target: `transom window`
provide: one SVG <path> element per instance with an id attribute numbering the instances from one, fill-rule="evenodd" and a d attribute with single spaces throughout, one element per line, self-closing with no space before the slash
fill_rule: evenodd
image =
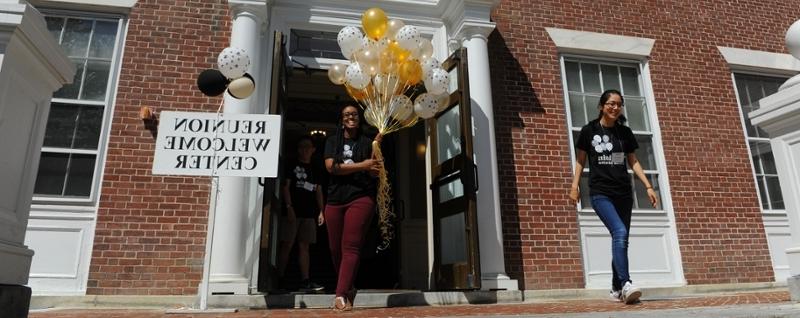
<path id="1" fill-rule="evenodd" d="M 763 210 L 780 210 L 785 209 L 773 154 L 771 148 L 768 134 L 759 127 L 753 126 L 747 114 L 760 108 L 759 100 L 777 92 L 780 85 L 785 82 L 786 78 L 735 73 L 734 76 L 739 104 L 750 150 L 753 168 L 758 186 Z"/>
<path id="2" fill-rule="evenodd" d="M 339 59 L 346 60 L 342 54 L 337 41 L 338 32 L 330 32 L 293 29 L 290 31 L 290 50 L 289 55 L 293 56 L 322 58 Z"/>
<path id="3" fill-rule="evenodd" d="M 72 83 L 64 86 L 54 94 L 48 119 L 34 193 L 38 196 L 76 197 L 90 197 L 94 183 L 100 138 L 106 110 L 111 97 L 110 83 L 121 23 L 119 18 L 96 18 L 55 15 L 45 16 L 48 29 L 74 64 L 77 70 Z"/>
<path id="4" fill-rule="evenodd" d="M 570 126 L 574 145 L 577 141 L 582 126 L 597 118 L 599 114 L 598 108 L 599 98 L 603 91 L 610 89 L 617 89 L 623 94 L 624 102 L 623 113 L 627 119 L 626 125 L 631 128 L 639 145 L 636 154 L 645 173 L 657 194 L 661 197 L 658 180 L 659 174 L 654 148 L 652 127 L 648 113 L 648 108 L 641 84 L 641 76 L 638 65 L 621 63 L 603 62 L 564 58 L 564 74 L 567 85 L 567 104 L 569 108 Z M 653 209 L 648 200 L 646 190 L 640 182 L 634 180 L 633 184 L 634 204 L 634 209 Z M 583 172 L 580 185 L 583 205 L 590 203 L 588 183 L 589 170 L 587 165 Z M 628 169 L 631 179 L 635 179 L 632 170 Z"/>

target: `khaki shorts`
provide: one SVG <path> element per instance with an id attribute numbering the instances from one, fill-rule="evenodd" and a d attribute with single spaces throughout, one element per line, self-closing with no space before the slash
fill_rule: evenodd
<path id="1" fill-rule="evenodd" d="M 296 240 L 300 242 L 310 243 L 311 244 L 316 243 L 317 220 L 313 218 L 296 218 L 294 224 L 289 223 L 287 217 L 283 217 L 281 222 L 280 235 L 280 240 L 283 241 L 290 242 Z"/>

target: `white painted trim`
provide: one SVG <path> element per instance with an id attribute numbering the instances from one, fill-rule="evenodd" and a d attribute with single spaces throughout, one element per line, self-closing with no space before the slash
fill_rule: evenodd
<path id="1" fill-rule="evenodd" d="M 136 4 L 138 0 L 28 0 L 35 8 L 45 8 L 62 9 L 84 11 L 112 13 L 127 14 Z"/>
<path id="2" fill-rule="evenodd" d="M 585 54 L 593 56 L 621 58 L 641 60 L 649 56 L 655 41 L 652 39 L 608 34 L 555 28 L 545 28 L 560 53 L 565 54 Z"/>
<path id="3" fill-rule="evenodd" d="M 730 67 L 732 72 L 743 71 L 766 72 L 786 76 L 790 76 L 800 72 L 800 61 L 788 54 L 775 53 L 762 51 L 725 47 L 718 46 L 719 51 Z"/>

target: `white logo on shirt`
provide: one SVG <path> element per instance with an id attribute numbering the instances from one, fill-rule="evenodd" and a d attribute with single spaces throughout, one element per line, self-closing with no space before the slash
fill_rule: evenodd
<path id="1" fill-rule="evenodd" d="M 591 143 L 597 153 L 602 153 L 606 151 L 612 151 L 613 149 L 613 143 L 610 142 L 610 139 L 608 135 L 603 135 L 602 137 L 598 135 L 594 135 Z"/>
<path id="2" fill-rule="evenodd" d="M 354 161 L 352 159 L 353 155 L 353 151 L 350 146 L 350 145 L 345 144 L 343 149 L 343 163 L 347 164 L 354 163 Z"/>

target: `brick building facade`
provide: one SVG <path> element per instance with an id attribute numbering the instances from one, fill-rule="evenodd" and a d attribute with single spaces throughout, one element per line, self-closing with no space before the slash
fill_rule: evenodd
<path id="1" fill-rule="evenodd" d="M 492 90 L 497 161 L 500 211 L 505 272 L 523 290 L 599 288 L 609 264 L 591 264 L 593 250 L 602 247 L 604 236 L 591 234 L 597 227 L 590 208 L 570 205 L 567 195 L 572 176 L 573 157 L 570 131 L 580 127 L 570 108 L 572 98 L 584 98 L 585 116 L 594 117 L 590 74 L 614 70 L 623 85 L 632 77 L 643 112 L 642 140 L 647 140 L 653 165 L 649 170 L 664 202 L 657 210 L 634 209 L 634 232 L 640 219 L 659 232 L 640 233 L 649 245 L 665 247 L 654 263 L 636 263 L 649 256 L 635 252 L 653 247 L 632 239 L 632 276 L 637 280 L 637 271 L 665 272 L 645 279 L 644 287 L 739 283 L 770 283 L 779 280 L 773 268 L 781 261 L 772 253 L 766 223 L 782 230 L 786 212 L 759 194 L 759 183 L 774 176 L 755 168 L 742 111 L 744 77 L 754 83 L 799 72 L 799 68 L 735 64 L 723 55 L 724 48 L 742 49 L 786 60 L 782 34 L 800 15 L 797 3 L 774 1 L 713 2 L 673 1 L 667 3 L 598 1 L 581 3 L 506 1 L 462 1 L 491 13 L 482 23 L 497 25 L 487 36 L 491 78 L 484 79 Z M 36 231 L 55 218 L 80 229 L 84 247 L 76 246 L 76 275 L 65 286 L 45 270 L 49 251 L 34 259 L 31 278 L 34 294 L 141 295 L 195 295 L 201 277 L 211 188 L 208 177 L 156 176 L 151 173 L 156 131 L 154 124 L 140 119 L 139 109 L 215 112 L 224 99 L 204 97 L 194 85 L 201 70 L 215 67 L 216 55 L 231 42 L 235 3 L 248 1 L 140 1 L 125 6 L 75 5 L 60 1 L 32 1 L 35 7 L 52 19 L 118 19 L 120 27 L 110 64 L 107 101 L 101 127 L 97 127 L 96 167 L 83 202 L 75 203 L 65 194 L 35 193 L 27 244 L 46 252 L 49 238 Z M 367 5 L 348 1 L 343 11 L 322 22 L 303 16 L 312 12 L 305 7 L 293 8 L 288 1 L 267 1 L 259 37 L 262 52 L 254 59 L 257 90 L 254 113 L 267 111 L 272 57 L 272 30 L 289 31 L 302 24 L 280 15 L 295 12 L 317 31 L 338 32 L 337 17 L 353 25 Z M 438 16 L 439 21 L 422 24 L 442 53 L 453 40 L 453 27 L 445 17 L 457 6 L 442 1 L 417 7 L 377 2 L 388 12 L 421 23 L 427 15 Z M 559 45 L 553 35 L 570 31 L 587 36 L 638 39 L 652 44 L 648 55 Z M 252 293 L 258 291 L 264 265 L 250 263 L 256 252 L 245 263 Z M 572 66 L 577 67 L 581 89 L 566 91 Z M 249 252 L 273 243 L 262 242 L 248 245 Z M 50 27 L 51 32 L 68 33 L 68 21 L 59 29 Z M 260 229 L 260 220 L 247 219 L 251 228 Z M 262 202 L 260 194 L 247 196 L 247 201 Z M 785 235 L 778 229 L 777 242 Z"/>

